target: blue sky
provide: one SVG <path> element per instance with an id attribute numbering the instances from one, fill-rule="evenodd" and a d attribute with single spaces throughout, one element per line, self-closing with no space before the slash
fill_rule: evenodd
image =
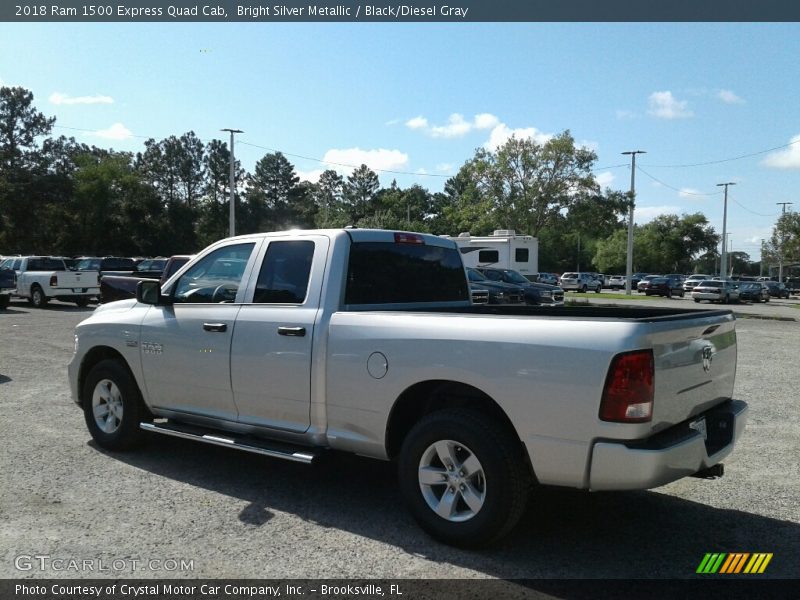
<path id="1" fill-rule="evenodd" d="M 800 78 L 800 24 L 625 24 L 471 23 L 463 24 L 359 23 L 1 24 L 0 29 L 0 83 L 30 88 L 38 110 L 58 118 L 56 132 L 98 146 L 137 152 L 148 137 L 159 139 L 193 130 L 204 140 L 228 136 L 218 130 L 228 126 L 246 131 L 237 137 L 236 154 L 248 171 L 267 151 L 282 150 L 302 176 L 312 178 L 332 163 L 361 165 L 409 174 L 379 173 L 385 186 L 395 177 L 402 187 L 417 182 L 434 192 L 480 147 L 500 143 L 512 133 L 542 139 L 569 128 L 576 140 L 597 150 L 597 178 L 611 189 L 628 190 L 630 183 L 629 159 L 620 152 L 639 149 L 649 152 L 637 159 L 637 221 L 643 222 L 660 213 L 704 212 L 719 232 L 722 228 L 721 182 L 737 182 L 729 191 L 728 222 L 732 248 L 759 257 L 759 239 L 768 237 L 783 201 L 800 206 Z"/>

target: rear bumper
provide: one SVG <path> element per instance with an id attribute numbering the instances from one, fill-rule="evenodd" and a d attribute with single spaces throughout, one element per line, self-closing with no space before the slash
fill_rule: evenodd
<path id="1" fill-rule="evenodd" d="M 599 441 L 594 444 L 590 466 L 589 487 L 593 490 L 626 490 L 654 488 L 693 474 L 717 464 L 732 452 L 745 427 L 748 407 L 744 401 L 731 400 L 647 439 L 627 442 Z M 702 434 L 688 425 L 705 416 L 709 439 L 704 440 Z"/>

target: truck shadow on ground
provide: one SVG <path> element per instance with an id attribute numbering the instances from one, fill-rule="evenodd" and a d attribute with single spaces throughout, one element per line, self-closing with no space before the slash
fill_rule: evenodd
<path id="1" fill-rule="evenodd" d="M 393 464 L 333 452 L 312 467 L 155 435 L 140 452 L 108 456 L 157 475 L 246 501 L 249 505 L 231 517 L 252 526 L 252 536 L 267 536 L 273 510 L 290 513 L 319 526 L 338 529 L 392 545 L 431 561 L 453 565 L 505 579 L 556 578 L 692 578 L 706 552 L 771 552 L 775 555 L 767 570 L 770 577 L 796 577 L 796 561 L 800 547 L 800 524 L 734 510 L 722 509 L 652 491 L 590 494 L 571 490 L 539 489 L 518 527 L 501 545 L 482 551 L 461 550 L 438 543 L 421 531 L 401 503 Z M 703 485 L 720 484 L 711 480 Z"/>

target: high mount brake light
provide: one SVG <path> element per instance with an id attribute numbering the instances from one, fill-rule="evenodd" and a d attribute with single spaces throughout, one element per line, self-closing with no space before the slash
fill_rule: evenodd
<path id="1" fill-rule="evenodd" d="M 417 234 L 396 232 L 394 235 L 394 239 L 395 243 L 414 244 L 424 245 L 425 243 L 424 239 L 421 235 Z"/>
<path id="2" fill-rule="evenodd" d="M 599 418 L 604 421 L 628 423 L 649 422 L 652 418 L 654 391 L 654 358 L 651 350 L 641 350 L 616 355 L 612 361 L 607 377 L 600 408 Z"/>

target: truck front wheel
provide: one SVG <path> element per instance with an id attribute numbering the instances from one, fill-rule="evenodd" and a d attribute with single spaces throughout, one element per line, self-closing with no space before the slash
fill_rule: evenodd
<path id="1" fill-rule="evenodd" d="M 510 432 L 480 413 L 466 409 L 447 409 L 428 414 L 413 427 L 404 441 L 399 460 L 399 482 L 404 499 L 412 514 L 423 529 L 436 539 L 455 546 L 476 548 L 491 544 L 506 535 L 516 525 L 524 511 L 530 491 L 531 478 L 521 445 Z"/>
<path id="2" fill-rule="evenodd" d="M 144 413 L 141 397 L 135 381 L 123 363 L 119 360 L 109 359 L 100 362 L 92 368 L 85 381 L 81 398 L 84 411 L 85 420 L 90 433 L 96 442 L 103 448 L 119 451 L 133 448 L 143 442 L 144 434 L 139 425 Z"/>

